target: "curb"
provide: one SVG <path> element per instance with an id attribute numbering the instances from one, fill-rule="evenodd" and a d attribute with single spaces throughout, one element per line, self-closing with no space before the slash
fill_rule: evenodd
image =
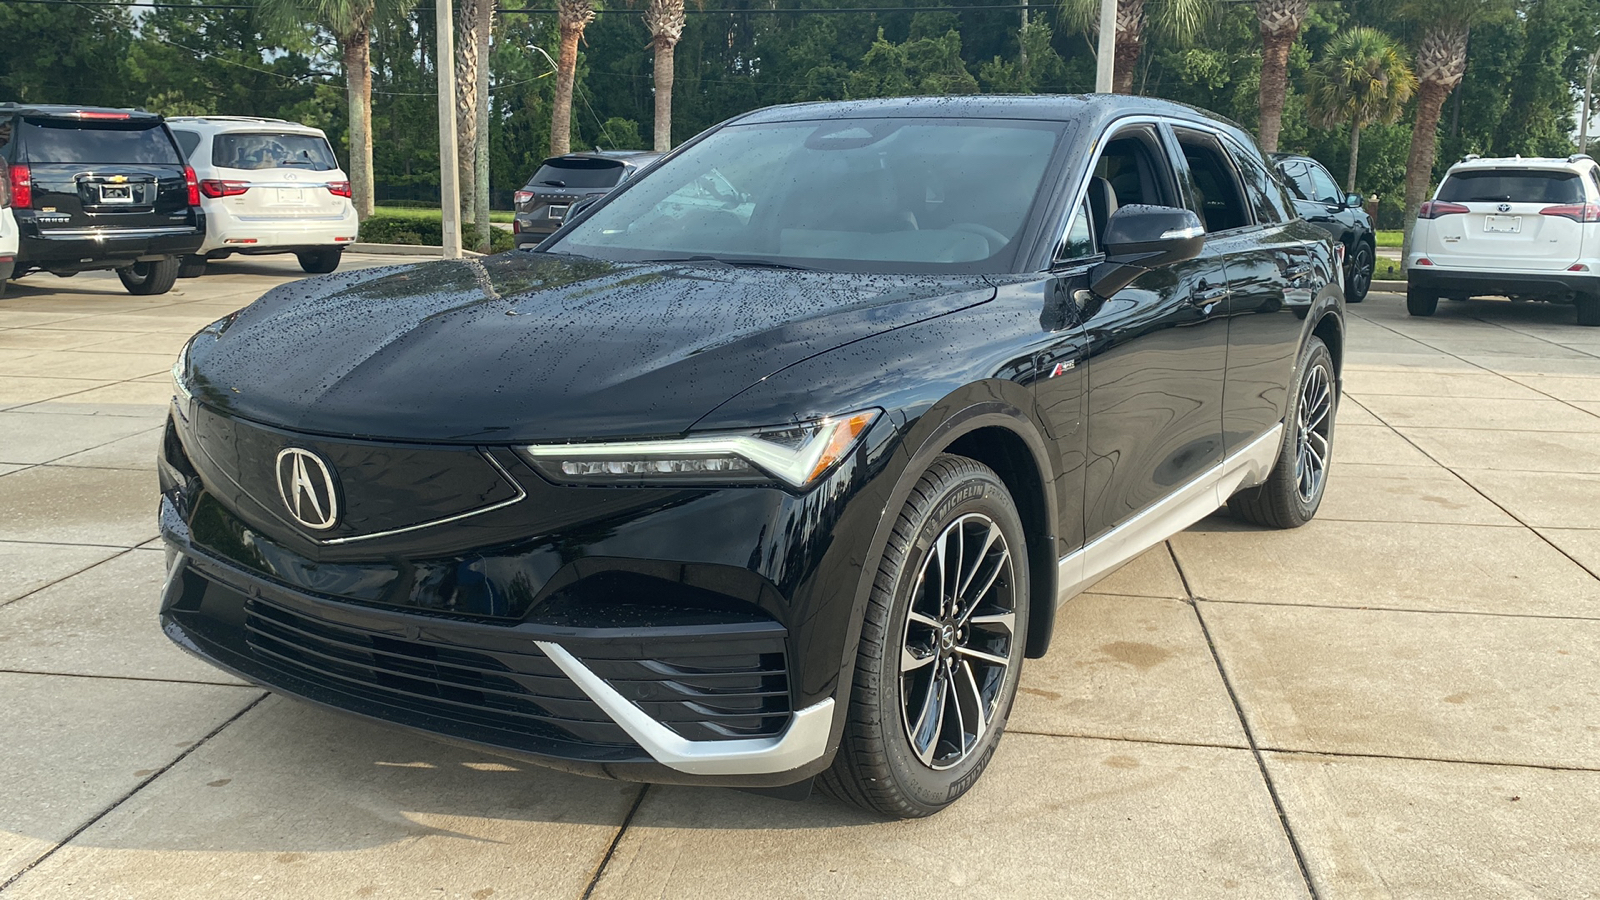
<path id="1" fill-rule="evenodd" d="M 351 252 L 373 255 L 385 255 L 422 258 L 442 258 L 443 250 L 440 246 L 370 243 L 355 242 L 347 245 L 347 249 Z M 463 257 L 480 257 L 484 255 L 474 251 L 463 249 Z"/>
<path id="2" fill-rule="evenodd" d="M 1373 280 L 1370 284 L 1370 290 L 1395 293 L 1405 293 L 1407 286 L 1407 282 L 1402 280 Z"/>

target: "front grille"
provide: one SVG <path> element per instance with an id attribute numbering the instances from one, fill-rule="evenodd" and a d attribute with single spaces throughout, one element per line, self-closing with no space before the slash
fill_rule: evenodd
<path id="1" fill-rule="evenodd" d="M 527 653 L 483 653 L 420 640 L 404 640 L 307 616 L 258 598 L 245 600 L 245 628 L 249 650 L 261 660 L 298 677 L 417 712 L 481 727 L 524 731 L 546 739 L 633 747 L 631 739 L 530 643 Z"/>
<path id="2" fill-rule="evenodd" d="M 765 637 L 707 643 L 701 648 L 681 643 L 655 658 L 598 658 L 593 655 L 580 656 L 583 662 L 644 712 L 687 739 L 704 741 L 775 736 L 784 730 L 791 711 L 789 684 L 782 634 Z"/>

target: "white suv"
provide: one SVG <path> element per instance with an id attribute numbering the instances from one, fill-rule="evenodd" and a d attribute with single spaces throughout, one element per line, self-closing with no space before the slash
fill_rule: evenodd
<path id="1" fill-rule="evenodd" d="M 346 245 L 356 240 L 359 222 L 351 200 L 351 186 L 322 130 L 277 119 L 223 116 L 167 118 L 168 123 L 198 177 L 208 234 L 197 255 L 185 259 L 180 277 L 202 275 L 206 261 L 226 258 L 233 254 L 295 254 L 305 272 L 324 273 L 336 270 Z"/>
<path id="2" fill-rule="evenodd" d="M 14 271 L 15 261 L 19 248 L 19 230 L 11 207 L 9 179 L 0 175 L 0 297 L 4 297 L 6 285 Z"/>
<path id="3" fill-rule="evenodd" d="M 1408 263 L 1407 309 L 1413 316 L 1433 315 L 1440 296 L 1461 301 L 1481 294 L 1575 304 L 1579 325 L 1600 326 L 1600 166 L 1586 154 L 1562 159 L 1469 157 L 1450 168 L 1432 200 L 1422 204 L 1413 230 Z"/>

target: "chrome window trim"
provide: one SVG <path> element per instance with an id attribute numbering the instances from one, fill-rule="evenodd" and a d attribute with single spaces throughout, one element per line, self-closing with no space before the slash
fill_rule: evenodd
<path id="1" fill-rule="evenodd" d="M 1284 424 L 1279 423 L 1267 432 L 1165 498 L 1074 552 L 1058 560 L 1058 607 L 1142 552 L 1201 520 L 1225 504 L 1230 496 L 1239 489 L 1257 486 L 1267 479 L 1281 451 Z"/>
<path id="2" fill-rule="evenodd" d="M 579 688 L 656 761 L 674 770 L 695 775 L 750 775 L 788 772 L 818 759 L 826 752 L 835 703 L 831 697 L 793 713 L 783 733 L 772 737 L 700 742 L 684 738 L 642 711 L 557 642 L 535 640 L 536 644 Z"/>

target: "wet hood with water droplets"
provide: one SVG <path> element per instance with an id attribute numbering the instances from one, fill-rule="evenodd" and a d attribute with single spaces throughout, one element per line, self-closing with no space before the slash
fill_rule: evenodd
<path id="1" fill-rule="evenodd" d="M 985 302 L 994 290 L 979 276 L 843 274 L 701 265 L 620 264 L 582 258 L 513 252 L 479 260 L 441 261 L 409 267 L 352 271 L 283 285 L 196 339 L 189 352 L 189 382 L 200 402 L 256 421 L 311 433 L 411 440 L 490 443 L 679 434 L 733 395 L 787 366 L 859 339 Z"/>

